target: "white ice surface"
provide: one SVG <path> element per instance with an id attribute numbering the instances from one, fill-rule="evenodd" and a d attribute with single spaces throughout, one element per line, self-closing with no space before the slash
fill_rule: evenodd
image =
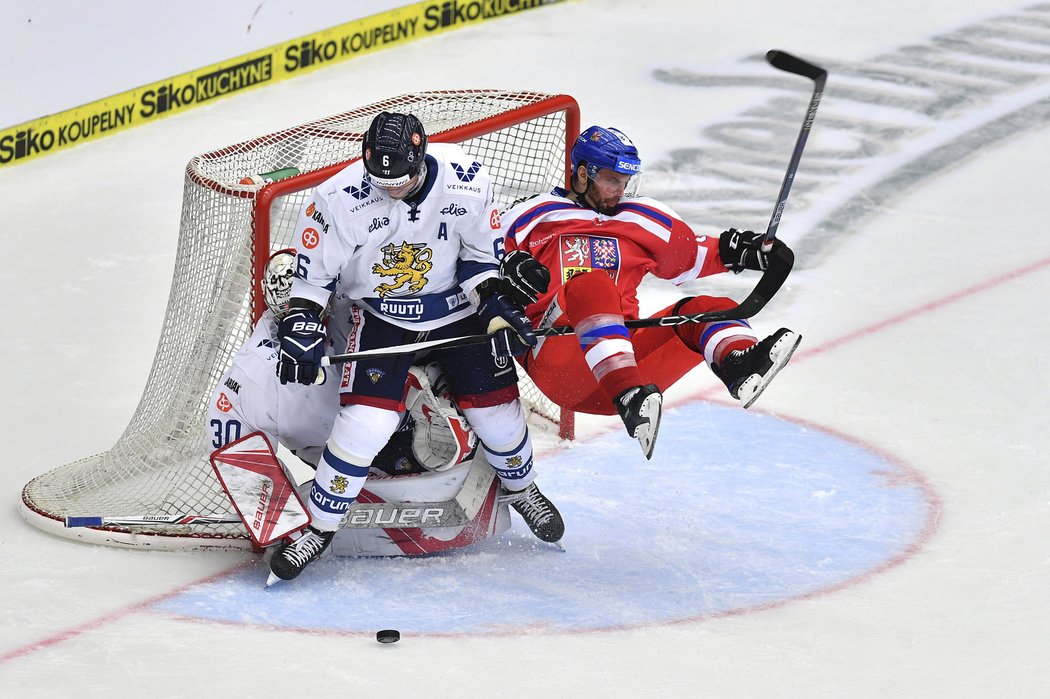
<path id="1" fill-rule="evenodd" d="M 89 546 L 47 536 L 23 522 L 15 511 L 21 486 L 47 469 L 109 448 L 124 429 L 147 377 L 161 325 L 175 253 L 184 163 L 194 154 L 395 94 L 415 90 L 467 87 L 529 88 L 575 95 L 586 121 L 613 124 L 631 134 L 646 159 L 660 160 L 676 147 L 696 147 L 699 130 L 767 99 L 769 87 L 685 89 L 651 79 L 652 70 L 683 68 L 707 74 L 733 73 L 745 57 L 778 47 L 817 59 L 858 62 L 999 13 L 1018 14 L 1028 4 L 986 0 L 959 2 L 635 2 L 609 0 L 570 3 L 369 56 L 0 172 L 0 219 L 8 262 L 0 278 L 0 295 L 7 303 L 0 346 L 5 382 L 0 428 L 8 456 L 0 480 L 6 505 L 0 509 L 0 549 L 7 571 L 0 583 L 0 695 L 37 697 L 213 694 L 327 696 L 394 694 L 425 696 L 739 696 L 1034 697 L 1050 695 L 1050 479 L 1047 475 L 1050 329 L 1042 302 L 1050 288 L 1050 245 L 1044 232 L 1050 134 L 1045 121 L 1017 125 L 1017 135 L 959 154 L 958 162 L 875 208 L 801 266 L 755 324 L 762 331 L 788 324 L 804 334 L 804 346 L 757 406 L 766 413 L 818 425 L 908 465 L 922 475 L 936 498 L 940 521 L 901 563 L 821 594 L 740 614 L 612 631 L 414 638 L 382 647 L 368 633 L 342 634 L 202 621 L 159 611 L 156 603 L 254 560 L 250 555 L 139 552 Z M 705 399 L 729 404 L 709 374 L 698 370 L 667 394 L 671 404 Z M 833 73 L 809 147 L 819 153 L 824 114 L 861 120 L 866 114 L 836 112 Z M 806 213 L 788 207 L 781 229 L 785 241 L 807 240 Z M 616 426 L 607 419 L 583 419 L 582 437 L 604 441 Z M 435 594 L 457 596 L 456 583 L 445 576 Z M 659 286 L 645 299 L 652 308 L 667 303 Z M 791 137 L 773 155 L 788 160 Z M 697 430 L 696 449 L 714 438 Z"/>

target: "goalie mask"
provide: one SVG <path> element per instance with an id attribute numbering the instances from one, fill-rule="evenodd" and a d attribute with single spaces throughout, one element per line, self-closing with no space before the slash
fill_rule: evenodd
<path id="1" fill-rule="evenodd" d="M 297 250 L 293 248 L 288 248 L 273 253 L 267 262 L 261 284 L 265 303 L 278 321 L 282 319 L 287 313 L 296 263 Z"/>
<path id="2" fill-rule="evenodd" d="M 362 148 L 364 164 L 373 184 L 386 190 L 396 190 L 405 186 L 418 174 L 423 166 L 427 143 L 427 137 L 420 120 L 411 114 L 382 112 L 374 118 L 363 141 Z"/>

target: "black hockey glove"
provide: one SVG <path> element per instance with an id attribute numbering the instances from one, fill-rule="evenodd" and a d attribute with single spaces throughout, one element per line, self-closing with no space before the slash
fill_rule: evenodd
<path id="1" fill-rule="evenodd" d="M 719 241 L 719 255 L 723 264 L 735 273 L 739 273 L 745 269 L 763 271 L 767 268 L 768 264 L 769 253 L 761 250 L 764 240 L 764 234 L 747 231 L 742 231 L 732 228 L 721 234 Z M 784 244 L 778 240 L 773 239 L 773 249 Z"/>
<path id="2" fill-rule="evenodd" d="M 510 299 L 524 307 L 536 302 L 540 295 L 547 292 L 550 282 L 550 270 L 530 254 L 520 250 L 513 250 L 504 257 L 500 264 L 500 273 L 502 277 L 502 290 Z"/>
<path id="3" fill-rule="evenodd" d="M 325 349 L 325 328 L 320 317 L 320 312 L 313 308 L 293 308 L 280 322 L 278 328 L 278 338 L 280 343 L 277 373 L 281 384 L 292 382 L 309 385 L 318 382 L 319 377 L 323 376 L 321 362 Z"/>
<path id="4" fill-rule="evenodd" d="M 501 284 L 499 280 L 491 279 L 485 281 L 476 288 L 478 314 L 487 333 L 491 335 L 492 353 L 495 357 L 509 357 L 523 354 L 531 347 L 536 347 L 537 339 L 532 326 L 521 305 L 514 302 L 505 294 L 499 290 Z"/>

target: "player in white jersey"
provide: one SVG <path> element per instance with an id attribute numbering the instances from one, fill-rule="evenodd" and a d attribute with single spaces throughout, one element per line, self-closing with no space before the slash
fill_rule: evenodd
<path id="1" fill-rule="evenodd" d="M 518 395 L 513 354 L 537 342 L 525 312 L 502 292 L 497 261 L 503 245 L 498 212 L 492 201 L 491 180 L 484 166 L 454 144 L 428 145 L 424 127 L 414 115 L 383 112 L 374 118 L 363 141 L 362 158 L 317 187 L 300 215 L 297 267 L 289 313 L 280 323 L 278 372 L 281 382 L 315 383 L 324 353 L 325 330 L 319 316 L 338 284 L 352 301 L 347 352 L 393 347 L 419 341 L 487 332 L 493 336 L 492 344 L 433 350 L 428 357 L 441 366 L 457 403 L 478 436 L 485 456 L 500 478 L 509 500 L 539 539 L 556 543 L 565 531 L 559 512 L 534 484 L 532 445 Z M 404 406 L 403 389 L 413 354 L 389 354 L 345 364 L 339 382 L 342 406 L 322 455 L 308 505 L 313 523 L 298 540 L 285 544 L 271 560 L 271 581 L 293 579 L 327 547 L 336 528 L 366 481 L 369 465 L 395 429 Z"/>

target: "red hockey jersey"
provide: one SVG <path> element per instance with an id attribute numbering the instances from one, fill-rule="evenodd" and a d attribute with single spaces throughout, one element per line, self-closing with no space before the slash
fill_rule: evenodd
<path id="1" fill-rule="evenodd" d="M 511 208 L 502 218 L 507 251 L 518 249 L 529 253 L 548 267 L 551 273 L 550 289 L 526 310 L 531 320 L 536 324 L 561 286 L 576 274 L 593 271 L 604 271 L 613 278 L 621 294 L 626 319 L 637 319 L 639 312 L 637 289 L 643 278 L 649 273 L 677 284 L 693 279 L 727 271 L 718 254 L 718 236 L 698 235 L 672 210 L 654 199 L 642 197 L 622 200 L 612 215 L 604 215 L 583 207 L 566 198 L 564 190 L 556 189 L 550 194 L 532 197 Z"/>

